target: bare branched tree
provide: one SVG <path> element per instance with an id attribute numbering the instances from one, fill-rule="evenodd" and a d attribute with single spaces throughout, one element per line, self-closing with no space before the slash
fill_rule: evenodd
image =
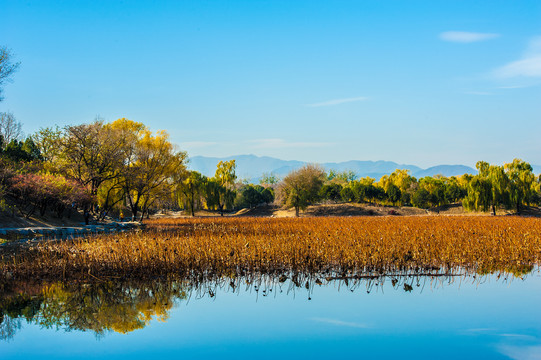
<path id="1" fill-rule="evenodd" d="M 9 81 L 11 76 L 18 68 L 20 64 L 19 62 L 12 63 L 12 55 L 10 50 L 5 47 L 0 47 L 0 101 L 4 100 L 3 99 L 2 92 L 2 88 L 3 84 Z"/>
<path id="2" fill-rule="evenodd" d="M 16 120 L 13 114 L 8 112 L 0 112 L 0 136 L 2 137 L 3 145 L 7 145 L 13 140 L 19 140 L 23 138 L 22 124 Z"/>

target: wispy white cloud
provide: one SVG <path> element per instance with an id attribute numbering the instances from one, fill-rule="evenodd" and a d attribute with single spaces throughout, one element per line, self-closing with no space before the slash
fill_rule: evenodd
<path id="1" fill-rule="evenodd" d="M 446 32 L 442 32 L 439 36 L 441 40 L 452 42 L 465 43 L 469 43 L 483 41 L 493 39 L 498 37 L 501 35 L 494 33 L 480 33 L 476 32 L 454 31 L 447 31 Z"/>
<path id="2" fill-rule="evenodd" d="M 514 338 L 526 340 L 537 340 L 537 338 L 533 336 L 529 335 L 520 334 L 510 333 L 501 333 L 503 334 L 499 334 L 499 336 L 507 338 Z"/>
<path id="3" fill-rule="evenodd" d="M 324 142 L 289 142 L 283 139 L 275 138 L 270 138 L 268 139 L 256 139 L 247 141 L 245 142 L 249 144 L 256 148 L 267 148 L 265 149 L 274 148 L 309 148 L 324 147 L 332 145 L 332 143 Z"/>
<path id="4" fill-rule="evenodd" d="M 366 97 L 354 97 L 352 98 L 335 99 L 318 103 L 308 104 L 304 106 L 311 107 L 316 107 L 331 106 L 336 105 L 353 102 L 356 102 L 365 101 L 369 99 Z"/>
<path id="5" fill-rule="evenodd" d="M 541 37 L 537 37 L 531 40 L 527 49 L 521 58 L 496 69 L 493 73 L 497 78 L 531 77 L 541 77 Z"/>
<path id="6" fill-rule="evenodd" d="M 512 359 L 531 360 L 541 360 L 541 345 L 523 346 L 514 346 L 504 345 L 499 347 L 499 351 L 503 354 Z"/>
<path id="7" fill-rule="evenodd" d="M 472 328 L 468 329 L 466 329 L 463 331 L 467 334 L 474 335 L 485 333 L 492 333 L 497 331 L 497 329 L 493 328 Z"/>
<path id="8" fill-rule="evenodd" d="M 348 322 L 335 319 L 325 318 L 311 318 L 310 320 L 334 325 L 341 326 L 359 328 L 370 328 L 370 326 L 364 323 Z"/>

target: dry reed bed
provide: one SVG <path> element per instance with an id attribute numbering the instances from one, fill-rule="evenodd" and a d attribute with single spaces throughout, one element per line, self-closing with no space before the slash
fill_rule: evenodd
<path id="1" fill-rule="evenodd" d="M 136 233 L 105 235 L 60 242 L 44 242 L 13 257 L 4 257 L 0 265 L 1 275 L 18 278 L 29 277 L 45 279 L 102 278 L 148 278 L 172 275 L 190 278 L 235 277 L 250 274 L 275 274 L 300 273 L 324 276 L 376 276 L 395 273 L 412 273 L 448 274 L 461 269 L 481 273 L 499 271 L 522 274 L 541 264 L 541 220 L 532 218 L 508 217 L 458 217 L 428 216 L 424 217 L 340 217 L 314 218 L 219 218 L 163 219 L 147 221 L 147 230 Z"/>

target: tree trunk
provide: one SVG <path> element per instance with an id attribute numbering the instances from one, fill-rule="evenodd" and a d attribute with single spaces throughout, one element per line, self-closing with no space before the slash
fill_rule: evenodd
<path id="1" fill-rule="evenodd" d="M 132 221 L 137 221 L 137 215 L 139 211 L 139 206 L 140 196 L 138 195 L 134 203 L 130 195 L 128 197 L 130 208 L 132 212 Z"/>
<path id="2" fill-rule="evenodd" d="M 492 210 L 493 216 L 496 216 L 496 209 L 494 204 L 492 204 Z"/>
<path id="3" fill-rule="evenodd" d="M 44 216 L 46 211 L 47 203 L 43 202 L 45 203 L 42 203 L 39 210 L 40 216 Z"/>
<path id="4" fill-rule="evenodd" d="M 147 210 L 143 209 L 141 212 L 140 221 L 141 223 L 144 219 L 145 211 L 149 212 L 148 211 L 148 208 Z"/>
<path id="5" fill-rule="evenodd" d="M 297 205 L 295 208 L 296 217 L 299 217 L 299 208 Z"/>
<path id="6" fill-rule="evenodd" d="M 89 209 L 85 209 L 84 211 L 84 215 L 85 225 L 89 225 L 89 222 L 90 214 L 88 210 Z"/>

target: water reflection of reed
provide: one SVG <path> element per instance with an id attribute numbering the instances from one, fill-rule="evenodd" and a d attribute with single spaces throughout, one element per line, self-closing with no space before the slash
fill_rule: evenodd
<path id="1" fill-rule="evenodd" d="M 253 296 L 256 302 L 261 298 L 284 296 L 299 296 L 307 300 L 311 300 L 316 287 L 334 287 L 337 291 L 358 292 L 362 293 L 381 292 L 390 288 L 396 291 L 419 293 L 427 288 L 432 289 L 444 287 L 457 283 L 480 285 L 488 279 L 494 278 L 503 282 L 511 281 L 516 278 L 508 273 L 486 274 L 477 274 L 463 271 L 455 273 L 434 273 L 407 272 L 383 275 L 359 275 L 337 274 L 331 276 L 321 273 L 286 273 L 275 275 L 252 273 L 244 277 L 189 278 L 170 278 L 166 280 L 139 282 L 125 282 L 97 281 L 90 283 L 75 282 L 67 283 L 10 282 L 0 285 L 0 340 L 8 340 L 14 337 L 24 322 L 37 325 L 43 328 L 53 328 L 68 331 L 92 331 L 99 337 L 111 332 L 127 333 L 146 327 L 152 320 L 165 321 L 169 318 L 169 312 L 177 303 L 205 298 L 215 299 L 224 293 L 246 294 Z"/>

